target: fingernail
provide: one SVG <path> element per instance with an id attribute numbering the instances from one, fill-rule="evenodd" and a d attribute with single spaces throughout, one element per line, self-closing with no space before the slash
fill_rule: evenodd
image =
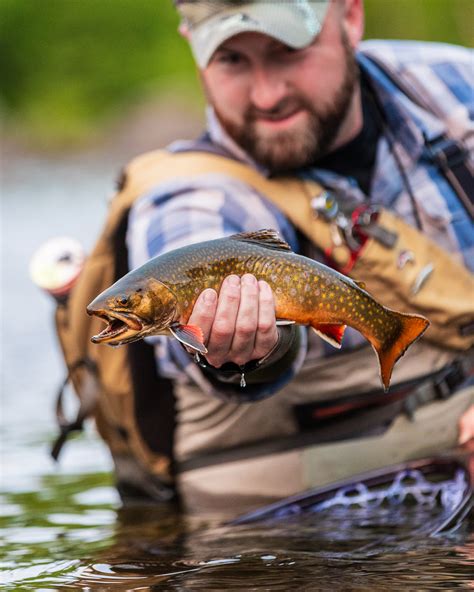
<path id="1" fill-rule="evenodd" d="M 228 276 L 227 281 L 230 286 L 233 286 L 238 287 L 240 284 L 240 277 L 235 275 L 230 275 L 232 276 Z"/>
<path id="2" fill-rule="evenodd" d="M 256 281 L 256 279 L 253 275 L 249 274 L 245 274 L 242 278 L 242 283 L 249 286 L 254 285 L 255 285 Z"/>
<path id="3" fill-rule="evenodd" d="M 215 291 L 211 289 L 209 289 L 204 291 L 203 295 L 203 299 L 206 304 L 214 304 L 216 301 L 217 295 Z"/>

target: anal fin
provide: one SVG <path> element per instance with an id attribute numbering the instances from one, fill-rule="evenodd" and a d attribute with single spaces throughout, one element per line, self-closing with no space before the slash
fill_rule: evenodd
<path id="1" fill-rule="evenodd" d="M 329 343 L 333 346 L 339 349 L 341 348 L 343 336 L 347 325 L 342 324 L 338 324 L 320 323 L 311 326 L 318 336 Z"/>

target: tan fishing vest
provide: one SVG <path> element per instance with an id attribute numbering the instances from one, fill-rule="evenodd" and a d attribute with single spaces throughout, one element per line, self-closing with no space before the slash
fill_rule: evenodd
<path id="1" fill-rule="evenodd" d="M 140 433 L 134 413 L 134 396 L 126 347 L 114 348 L 90 343 L 90 337 L 101 329 L 100 319 L 86 315 L 86 306 L 99 293 L 112 284 L 115 278 L 116 260 L 113 237 L 135 200 L 161 183 L 180 176 L 195 177 L 211 172 L 224 174 L 247 183 L 278 206 L 294 225 L 322 251 L 331 248 L 336 267 L 343 268 L 351 257 L 350 249 L 342 243 L 335 249 L 333 231 L 326 221 L 315 215 L 310 201 L 323 191 L 316 183 L 291 177 L 268 179 L 249 166 L 227 158 L 202 152 L 170 153 L 156 150 L 136 158 L 126 168 L 123 186 L 112 200 L 105 226 L 66 304 L 58 307 L 56 318 L 59 338 L 74 387 L 81 401 L 81 415 L 94 414 L 99 432 L 110 447 L 113 456 L 130 455 L 146 470 L 168 482 L 173 481 L 169 457 L 151 452 Z M 474 344 L 474 334 L 462 335 L 461 330 L 474 321 L 472 301 L 474 282 L 472 274 L 427 238 L 388 211 L 382 211 L 379 223 L 398 234 L 394 248 L 386 248 L 372 239 L 368 240 L 350 273 L 352 277 L 365 282 L 368 291 L 384 304 L 401 311 L 422 313 L 429 318 L 431 325 L 423 338 L 454 350 L 466 350 Z M 415 252 L 415 261 L 400 270 L 398 264 L 400 251 Z M 433 270 L 416 292 L 414 288 L 425 268 L 434 264 Z M 85 359 L 92 361 L 97 372 L 80 363 Z M 127 432 L 127 438 L 120 437 L 121 432 Z"/>

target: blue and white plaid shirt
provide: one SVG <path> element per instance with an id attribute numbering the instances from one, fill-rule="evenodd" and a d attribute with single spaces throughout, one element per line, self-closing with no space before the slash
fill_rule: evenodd
<path id="1" fill-rule="evenodd" d="M 454 192 L 428 155 L 425 142 L 445 133 L 454 139 L 474 137 L 474 58 L 471 50 L 443 44 L 391 41 L 370 41 L 362 44 L 357 57 L 360 66 L 371 80 L 384 109 L 393 138 L 392 148 L 383 134 L 379 141 L 369 201 L 390 209 L 414 225 L 413 207 L 393 154 L 395 149 L 409 180 L 425 233 L 470 268 L 474 270 L 474 226 Z M 244 183 L 221 174 L 211 174 L 189 180 L 184 176 L 160 185 L 137 201 L 131 211 L 127 238 L 130 268 L 137 267 L 152 257 L 187 244 L 218 238 L 235 233 L 253 231 L 264 227 L 276 229 L 297 253 L 299 249 L 296 231 L 283 214 L 263 196 Z M 175 339 L 159 338 L 154 340 L 160 371 L 164 375 L 179 380 L 192 380 L 204 390 L 219 395 Z M 305 169 L 302 173 L 339 192 L 346 192 L 360 201 L 365 199 L 355 181 L 320 169 Z M 253 166 L 257 166 L 224 132 L 210 108 L 208 114 L 208 136 L 216 147 Z M 258 399 L 276 392 L 295 375 L 304 362 L 307 347 L 306 330 L 301 328 L 303 338 L 300 354 L 290 369 L 274 383 L 252 389 L 251 398 Z M 429 104 L 429 112 L 413 102 L 369 59 L 370 55 L 382 61 Z M 348 331 L 343 348 L 360 343 L 360 335 Z M 189 149 L 197 143 L 177 142 L 169 148 L 175 150 Z M 320 356 L 328 353 L 324 343 L 320 343 Z"/>

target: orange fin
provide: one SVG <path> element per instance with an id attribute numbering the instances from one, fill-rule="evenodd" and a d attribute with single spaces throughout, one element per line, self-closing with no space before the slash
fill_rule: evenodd
<path id="1" fill-rule="evenodd" d="M 340 350 L 342 342 L 343 336 L 347 325 L 342 324 L 338 324 L 320 323 L 311 326 L 314 331 L 323 339 L 329 343 Z"/>
<path id="2" fill-rule="evenodd" d="M 204 344 L 204 340 L 203 333 L 200 327 L 193 325 L 182 325 L 177 323 L 169 327 L 169 329 L 173 336 L 185 345 L 204 355 L 208 351 Z"/>
<path id="3" fill-rule="evenodd" d="M 388 309 L 398 322 L 396 324 L 396 331 L 390 335 L 382 342 L 378 341 L 370 336 L 366 335 L 376 352 L 379 361 L 381 379 L 386 392 L 388 390 L 394 365 L 407 349 L 413 343 L 423 334 L 430 324 L 426 318 L 420 315 L 396 312 Z"/>

